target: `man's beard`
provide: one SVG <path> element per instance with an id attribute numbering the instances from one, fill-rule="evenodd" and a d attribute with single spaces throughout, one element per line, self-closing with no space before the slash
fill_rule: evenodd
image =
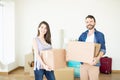
<path id="1" fill-rule="evenodd" d="M 93 29 L 95 25 L 90 25 L 92 24 L 88 25 L 87 26 L 86 25 L 87 29 L 92 30 Z"/>

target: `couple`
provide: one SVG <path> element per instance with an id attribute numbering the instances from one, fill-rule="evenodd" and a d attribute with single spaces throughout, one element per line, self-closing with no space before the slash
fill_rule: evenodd
<path id="1" fill-rule="evenodd" d="M 94 17 L 95 16 L 89 15 L 85 18 L 86 27 L 88 30 L 82 33 L 79 38 L 78 41 L 89 42 L 97 43 L 101 44 L 100 54 L 96 57 L 94 57 L 93 62 L 92 64 L 82 63 L 81 67 L 80 68 L 80 80 L 99 80 L 99 68 L 100 64 L 99 61 L 102 56 L 106 53 L 106 49 L 104 35 L 103 33 L 98 31 L 95 29 L 96 21 Z M 33 40 L 34 57 L 34 70 L 35 80 L 43 80 L 43 75 L 45 75 L 47 79 L 48 80 L 55 80 L 55 78 L 54 71 L 42 61 L 40 54 L 41 54 L 40 52 L 41 50 L 45 50 L 52 49 L 51 40 L 51 34 L 49 25 L 46 21 L 42 21 L 39 25 L 38 27 L 38 31 L 37 35 Z"/>

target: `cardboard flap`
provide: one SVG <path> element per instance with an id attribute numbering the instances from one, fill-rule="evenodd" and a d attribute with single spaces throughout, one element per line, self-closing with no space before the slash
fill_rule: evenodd
<path id="1" fill-rule="evenodd" d="M 101 44 L 95 43 L 95 50 L 94 57 L 97 57 L 99 54 L 101 46 Z"/>

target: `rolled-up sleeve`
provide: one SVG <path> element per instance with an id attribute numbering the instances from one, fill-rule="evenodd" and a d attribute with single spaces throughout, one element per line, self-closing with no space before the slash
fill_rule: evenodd
<path id="1" fill-rule="evenodd" d="M 106 51 L 106 47 L 105 42 L 104 34 L 103 35 L 102 33 L 98 35 L 99 37 L 98 36 L 99 40 L 98 42 L 101 44 L 101 48 L 100 51 L 104 52 L 105 55 Z"/>

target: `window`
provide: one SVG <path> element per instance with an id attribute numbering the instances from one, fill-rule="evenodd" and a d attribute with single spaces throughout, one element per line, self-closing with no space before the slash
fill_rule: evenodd
<path id="1" fill-rule="evenodd" d="M 0 1 L 0 62 L 3 64 L 8 64 L 15 61 L 15 28 L 14 24 L 15 26 L 14 15 L 15 17 L 14 12 L 14 3 L 10 1 L 8 2 L 6 2 Z"/>
<path id="2" fill-rule="evenodd" d="M 0 3 L 0 62 L 4 62 L 2 61 L 3 59 L 3 53 L 2 55 L 3 51 L 3 32 L 2 29 L 3 31 L 2 27 L 3 23 L 2 25 L 3 21 L 2 23 L 3 19 L 3 5 L 4 4 Z"/>

